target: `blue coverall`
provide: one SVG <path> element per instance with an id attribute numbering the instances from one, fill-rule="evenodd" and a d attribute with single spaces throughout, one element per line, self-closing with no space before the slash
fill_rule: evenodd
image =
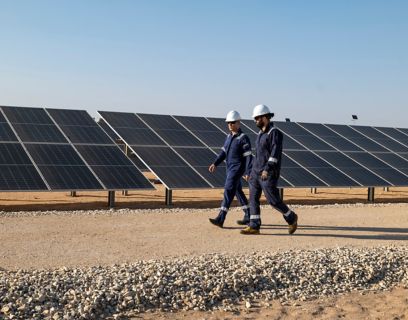
<path id="1" fill-rule="evenodd" d="M 272 121 L 264 132 L 261 130 L 258 134 L 256 142 L 256 152 L 249 181 L 250 195 L 250 207 L 251 213 L 249 226 L 254 229 L 259 229 L 261 225 L 260 212 L 260 198 L 262 191 L 270 205 L 283 214 L 285 221 L 289 224 L 295 223 L 295 215 L 281 199 L 277 185 L 280 174 L 282 151 L 283 135 L 281 131 L 274 127 Z M 268 173 L 267 179 L 263 180 L 261 178 L 262 170 Z"/>
<path id="2" fill-rule="evenodd" d="M 236 134 L 228 134 L 221 151 L 214 162 L 214 166 L 218 166 L 222 161 L 226 160 L 226 172 L 227 174 L 224 189 L 224 195 L 219 214 L 217 219 L 220 223 L 224 221 L 231 204 L 235 195 L 240 203 L 245 214 L 244 220 L 249 221 L 250 211 L 247 199 L 242 189 L 241 177 L 244 175 L 249 175 L 251 171 L 252 161 L 252 154 L 250 141 L 247 135 L 245 135 L 240 128 Z"/>

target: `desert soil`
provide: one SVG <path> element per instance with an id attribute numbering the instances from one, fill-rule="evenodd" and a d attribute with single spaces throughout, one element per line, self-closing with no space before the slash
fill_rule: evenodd
<path id="1" fill-rule="evenodd" d="M 66 193 L 2 193 L 0 197 L 0 230 L 0 268 L 10 270 L 22 268 L 30 269 L 119 264 L 145 259 L 169 259 L 209 253 L 247 253 L 296 249 L 308 249 L 343 246 L 366 247 L 385 245 L 408 245 L 408 188 L 392 188 L 387 192 L 376 188 L 376 204 L 366 203 L 367 189 L 319 189 L 316 194 L 310 193 L 310 189 L 296 190 L 285 190 L 285 198 L 299 215 L 299 228 L 295 235 L 289 236 L 284 222 L 280 214 L 266 205 L 262 211 L 263 227 L 259 236 L 244 236 L 239 234 L 240 227 L 234 222 L 243 215 L 237 207 L 229 212 L 224 229 L 213 227 L 207 219 L 216 215 L 222 191 L 174 191 L 174 205 L 170 208 L 163 204 L 163 189 L 157 191 L 132 192 L 126 197 L 117 192 L 116 200 L 118 209 L 112 210 L 106 209 L 106 193 L 78 193 L 79 197 L 71 197 Z M 333 319 L 339 318 L 352 319 L 408 319 L 408 290 L 401 287 L 388 292 L 362 294 L 356 292 L 346 295 L 305 302 L 295 302 L 291 305 L 281 305 L 277 300 L 268 308 L 254 307 L 236 314 L 220 312 L 145 313 L 139 316 L 148 319 Z M 55 210 L 39 216 L 30 210 Z M 91 213 L 79 210 L 95 209 Z"/>

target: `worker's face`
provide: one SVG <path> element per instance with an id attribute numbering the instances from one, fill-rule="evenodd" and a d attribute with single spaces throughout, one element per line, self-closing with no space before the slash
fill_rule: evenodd
<path id="1" fill-rule="evenodd" d="M 233 132 L 237 132 L 240 126 L 240 121 L 235 121 L 231 122 L 227 122 L 228 127 L 229 131 Z"/>
<path id="2" fill-rule="evenodd" d="M 255 122 L 256 122 L 256 126 L 261 129 L 266 126 L 269 120 L 265 115 L 261 115 L 263 116 L 258 116 L 254 118 Z"/>

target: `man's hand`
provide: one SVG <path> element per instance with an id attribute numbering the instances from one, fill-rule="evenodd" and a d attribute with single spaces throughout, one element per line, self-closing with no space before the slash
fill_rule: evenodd
<path id="1" fill-rule="evenodd" d="M 244 175 L 243 178 L 245 181 L 248 181 L 250 176 L 248 175 Z"/>
<path id="2" fill-rule="evenodd" d="M 261 180 L 266 180 L 268 177 L 268 172 L 264 170 L 263 172 L 262 170 L 261 176 Z"/>
<path id="3" fill-rule="evenodd" d="M 213 164 L 212 163 L 209 167 L 209 172 L 211 173 L 215 172 L 216 168 L 217 167 Z"/>

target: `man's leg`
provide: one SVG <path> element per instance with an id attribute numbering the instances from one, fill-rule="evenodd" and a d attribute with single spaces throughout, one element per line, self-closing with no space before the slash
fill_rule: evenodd
<path id="1" fill-rule="evenodd" d="M 249 181 L 250 195 L 250 222 L 248 227 L 242 230 L 241 229 L 241 234 L 259 234 L 259 230 L 261 225 L 260 214 L 260 198 L 262 191 L 262 189 L 260 185 L 257 177 L 251 177 Z"/>
<path id="2" fill-rule="evenodd" d="M 297 216 L 295 212 L 289 209 L 287 205 L 283 202 L 280 196 L 279 191 L 275 184 L 268 180 L 262 182 L 262 188 L 266 198 L 268 202 L 271 206 L 277 210 L 282 213 L 283 217 L 289 226 L 289 233 L 291 234 L 295 232 L 297 228 Z"/>
<path id="3" fill-rule="evenodd" d="M 235 195 L 237 187 L 237 177 L 230 173 L 227 173 L 227 176 L 224 189 L 224 195 L 219 214 L 215 219 L 211 218 L 209 219 L 211 223 L 217 226 L 222 228 L 228 211 Z"/>
<path id="4" fill-rule="evenodd" d="M 237 187 L 236 196 L 244 212 L 244 216 L 242 220 L 238 220 L 237 223 L 240 225 L 246 225 L 249 223 L 250 217 L 250 209 L 249 204 L 244 192 L 243 193 L 241 179 L 239 179 L 238 182 Z"/>

